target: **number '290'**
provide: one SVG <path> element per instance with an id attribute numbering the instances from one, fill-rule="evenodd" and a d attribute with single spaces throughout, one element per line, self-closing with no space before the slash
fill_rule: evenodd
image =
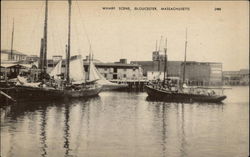
<path id="1" fill-rule="evenodd" d="M 221 11 L 221 8 L 214 8 L 215 11 Z"/>

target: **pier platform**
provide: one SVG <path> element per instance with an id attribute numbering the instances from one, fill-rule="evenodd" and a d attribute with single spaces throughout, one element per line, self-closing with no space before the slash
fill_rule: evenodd
<path id="1" fill-rule="evenodd" d="M 148 84 L 149 80 L 122 80 L 117 79 L 113 80 L 108 80 L 114 83 L 121 84 L 126 84 L 128 85 L 128 89 L 143 90 L 144 86 L 144 85 Z"/>

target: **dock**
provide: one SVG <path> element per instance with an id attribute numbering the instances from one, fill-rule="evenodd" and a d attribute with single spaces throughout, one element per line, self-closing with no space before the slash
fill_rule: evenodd
<path id="1" fill-rule="evenodd" d="M 126 84 L 128 85 L 128 89 L 131 90 L 137 90 L 141 91 L 143 90 L 145 85 L 148 84 L 149 80 L 122 80 L 116 79 L 114 80 L 108 80 L 111 82 L 119 84 Z"/>

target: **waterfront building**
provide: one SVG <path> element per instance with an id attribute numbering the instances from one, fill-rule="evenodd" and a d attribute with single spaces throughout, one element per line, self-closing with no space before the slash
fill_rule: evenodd
<path id="1" fill-rule="evenodd" d="M 1 80 L 9 78 L 8 79 L 16 78 L 19 73 L 23 71 L 26 71 L 32 69 L 37 69 L 37 66 L 33 64 L 27 63 L 23 63 L 16 61 L 8 62 L 4 61 L 3 64 L 1 61 L 0 70 L 0 78 Z"/>
<path id="2" fill-rule="evenodd" d="M 222 85 L 222 63 L 212 62 L 199 62 L 191 61 L 193 62 L 188 61 L 190 62 L 186 62 L 186 67 L 185 78 L 187 83 L 191 85 L 199 85 L 197 86 L 204 85 Z M 181 66 L 181 76 L 180 74 L 181 80 L 183 77 L 183 68 L 184 64 L 182 61 Z"/>
<path id="3" fill-rule="evenodd" d="M 143 79 L 143 76 L 141 67 L 137 64 L 127 64 L 127 63 L 126 59 L 122 59 L 118 62 L 110 63 L 104 63 L 98 60 L 94 59 L 93 63 L 94 63 L 98 71 L 108 80 L 138 80 Z M 47 73 L 48 71 L 48 74 L 59 61 L 57 60 L 49 59 L 47 63 L 48 63 Z M 85 72 L 88 72 L 89 60 L 87 56 L 84 60 L 83 58 L 84 68 Z M 63 60 L 62 63 L 62 73 L 65 73 L 65 60 Z"/>
<path id="4" fill-rule="evenodd" d="M 35 62 L 39 60 L 39 57 L 36 55 L 30 55 L 26 57 L 26 61 L 31 62 Z"/>
<path id="5" fill-rule="evenodd" d="M 12 56 L 12 60 L 11 58 L 11 50 L 1 50 L 1 61 L 8 61 L 13 60 L 11 61 L 17 61 L 26 60 L 27 55 L 21 52 L 14 50 L 13 49 Z"/>
<path id="6" fill-rule="evenodd" d="M 160 51 L 153 51 L 152 56 L 152 60 L 155 61 L 164 61 L 164 57 L 165 57 L 164 53 Z"/>
<path id="7" fill-rule="evenodd" d="M 62 60 L 62 56 L 60 55 L 56 55 L 52 56 L 53 63 L 54 62 L 60 62 L 58 61 Z"/>
<path id="8" fill-rule="evenodd" d="M 187 61 L 186 64 L 185 81 L 186 81 L 188 85 L 222 85 L 222 63 L 214 62 L 205 62 Z M 158 51 L 154 51 L 152 54 L 152 61 L 133 61 L 129 62 L 132 64 L 136 64 L 140 65 L 143 71 L 143 75 L 149 80 L 153 80 L 158 79 L 158 78 L 163 79 L 164 64 L 164 56 Z M 167 64 L 167 76 L 172 79 L 177 81 L 177 82 L 183 79 L 183 75 L 184 63 L 183 61 L 168 61 Z"/>
<path id="9" fill-rule="evenodd" d="M 119 62 L 109 63 L 103 63 L 97 60 L 94 61 L 96 67 L 101 74 L 108 80 L 139 80 L 143 79 L 143 76 L 141 67 L 137 64 L 127 64 L 127 60 L 125 59 L 120 59 L 120 61 Z M 88 62 L 85 61 L 84 63 L 85 69 L 88 69 Z"/>
<path id="10" fill-rule="evenodd" d="M 136 65 L 125 64 L 121 63 L 99 63 L 94 65 L 96 66 L 96 67 L 101 74 L 108 80 L 117 80 L 115 79 L 122 80 L 138 80 L 142 79 L 142 72 L 140 66 Z"/>
<path id="11" fill-rule="evenodd" d="M 25 53 L 15 50 L 13 50 L 12 55 L 13 55 L 11 60 L 11 50 L 1 50 L 1 59 L 2 63 L 11 63 L 9 62 L 24 64 L 29 64 L 35 62 L 39 60 L 39 57 L 36 55 L 26 55 Z"/>
<path id="12" fill-rule="evenodd" d="M 223 84 L 226 85 L 249 85 L 249 69 L 242 69 L 238 71 L 223 71 Z"/>
<path id="13" fill-rule="evenodd" d="M 192 85 L 221 85 L 222 83 L 222 63 L 210 62 L 203 62 L 188 61 L 186 64 L 185 81 L 186 79 L 187 84 Z M 143 70 L 143 74 L 148 80 L 163 79 L 164 63 L 165 62 L 153 61 L 131 61 L 131 64 L 140 64 Z M 169 78 L 179 81 L 183 79 L 183 70 L 184 62 L 180 61 L 168 61 L 167 64 L 167 74 Z"/>

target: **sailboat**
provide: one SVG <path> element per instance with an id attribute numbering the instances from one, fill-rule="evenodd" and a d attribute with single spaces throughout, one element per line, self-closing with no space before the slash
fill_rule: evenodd
<path id="1" fill-rule="evenodd" d="M 93 62 L 93 54 L 91 58 L 91 55 L 89 55 L 89 61 L 90 59 L 89 66 L 89 74 L 93 74 L 89 76 L 91 80 L 96 80 L 97 84 L 102 85 L 102 89 L 103 91 L 116 90 L 120 90 L 125 89 L 129 86 L 126 84 L 122 84 L 114 83 L 109 81 L 98 71 Z"/>
<path id="2" fill-rule="evenodd" d="M 215 103 L 220 102 L 227 98 L 226 97 L 226 96 L 222 94 L 223 95 L 216 94 L 212 88 L 200 88 L 202 87 L 194 88 L 188 88 L 185 83 L 185 73 L 186 55 L 187 39 L 186 37 L 185 48 L 184 68 L 183 71 L 183 79 L 182 86 L 178 88 L 171 83 L 171 80 L 166 77 L 167 67 L 167 39 L 166 42 L 166 46 L 164 49 L 165 56 L 164 63 L 164 78 L 162 83 L 158 81 L 158 84 L 149 84 L 145 86 L 145 89 L 148 95 L 148 100 L 157 100 L 169 102 L 217 102 Z"/>
<path id="3" fill-rule="evenodd" d="M 41 57 L 39 65 L 41 69 L 44 81 L 40 82 L 33 86 L 24 82 L 22 84 L 18 84 L 13 88 L 7 89 L 3 92 L 10 94 L 15 100 L 30 100 L 35 99 L 33 100 L 50 99 L 55 99 L 69 97 L 67 98 L 78 97 L 89 97 L 98 95 L 102 91 L 102 86 L 96 83 L 97 79 L 91 80 L 92 76 L 91 71 L 93 71 L 91 68 L 95 68 L 92 65 L 89 70 L 89 79 L 86 79 L 83 68 L 83 61 L 81 56 L 74 56 L 70 57 L 70 40 L 71 8 L 71 0 L 69 0 L 69 22 L 68 43 L 66 51 L 67 52 L 66 63 L 67 61 L 66 68 L 67 66 L 66 73 L 66 81 L 61 80 L 60 84 L 55 80 L 60 80 L 59 77 L 61 70 L 61 60 L 52 71 L 49 76 L 46 72 L 47 64 L 47 47 L 46 49 L 47 43 L 47 13 L 48 9 L 47 8 L 48 0 L 46 0 L 45 18 L 44 37 L 42 40 L 42 44 L 40 55 Z M 50 79 L 50 76 L 54 76 L 53 79 Z M 45 80 L 49 78 L 49 80 Z"/>
<path id="4" fill-rule="evenodd" d="M 63 91 L 64 95 L 68 97 L 87 97 L 94 96 L 98 95 L 101 91 L 103 87 L 95 82 L 99 79 L 91 77 L 95 73 L 92 73 L 92 68 L 95 68 L 89 66 L 89 72 L 88 77 L 87 79 L 84 73 L 83 64 L 83 60 L 81 56 L 81 55 L 74 57 L 75 56 L 70 57 L 70 52 L 71 48 L 70 44 L 71 22 L 71 0 L 68 0 L 69 8 L 69 16 L 68 35 L 68 41 L 66 59 L 66 68 L 67 66 L 66 73 L 66 86 Z"/>
<path id="5" fill-rule="evenodd" d="M 103 86 L 103 91 L 118 90 L 122 90 L 128 88 L 128 84 L 122 84 L 114 83 L 109 81 L 104 77 L 100 74 L 101 75 L 101 79 L 98 80 L 97 83 Z"/>

